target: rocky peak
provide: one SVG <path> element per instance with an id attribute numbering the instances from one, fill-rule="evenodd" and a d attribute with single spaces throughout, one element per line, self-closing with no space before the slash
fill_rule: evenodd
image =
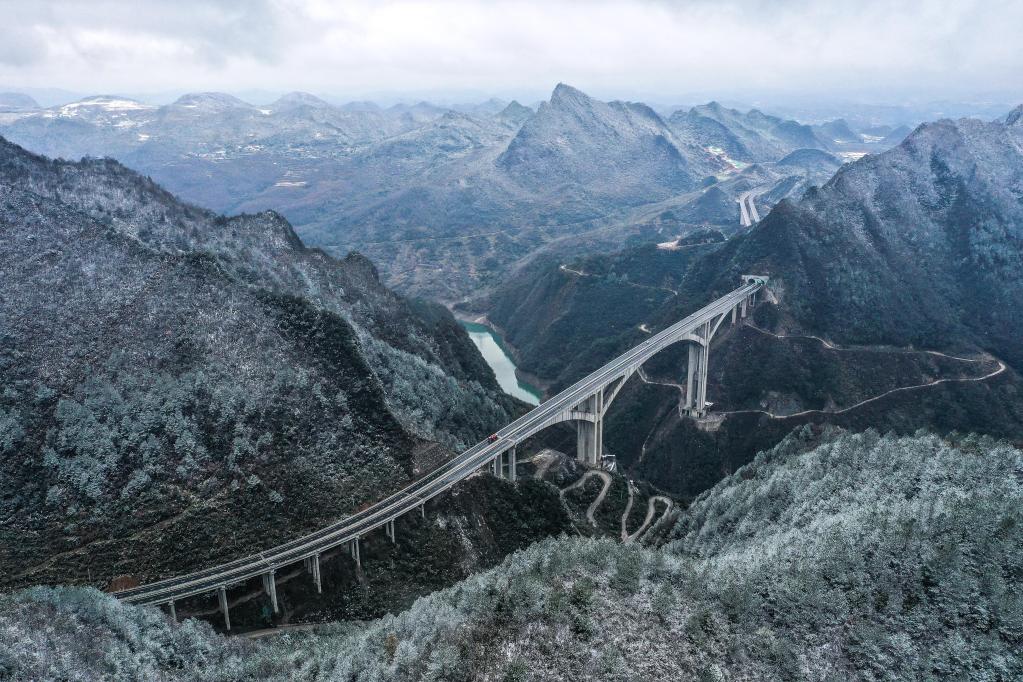
<path id="1" fill-rule="evenodd" d="M 497 114 L 497 118 L 503 121 L 515 124 L 521 123 L 533 114 L 533 110 L 520 104 L 519 102 L 513 100 L 500 112 Z"/>
<path id="2" fill-rule="evenodd" d="M 566 107 L 589 106 L 593 104 L 594 100 L 581 91 L 573 87 L 563 83 L 558 83 L 551 95 L 550 101 L 550 105 L 554 107 Z"/>
<path id="3" fill-rule="evenodd" d="M 1023 127 L 1023 104 L 1021 104 L 1008 113 L 1004 120 L 1006 126 L 1019 126 Z"/>

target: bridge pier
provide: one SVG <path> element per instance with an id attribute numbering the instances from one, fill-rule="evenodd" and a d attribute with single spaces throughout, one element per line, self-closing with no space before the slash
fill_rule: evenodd
<path id="1" fill-rule="evenodd" d="M 361 558 L 360 553 L 359 538 L 357 537 L 351 541 L 351 548 L 350 546 L 351 555 L 355 562 L 357 567 L 357 569 L 361 570 Z"/>
<path id="2" fill-rule="evenodd" d="M 391 540 L 392 544 L 396 544 L 394 518 L 385 523 L 385 532 L 388 538 Z"/>
<path id="3" fill-rule="evenodd" d="M 687 387 L 684 408 L 688 415 L 695 418 L 704 416 L 706 409 L 706 392 L 707 374 L 709 362 L 709 342 L 712 331 L 709 323 L 701 326 L 693 335 L 694 337 L 688 348 Z"/>
<path id="4" fill-rule="evenodd" d="M 517 459 L 516 448 L 512 447 L 508 452 L 508 479 L 514 483 L 517 479 Z"/>
<path id="5" fill-rule="evenodd" d="M 320 556 L 318 552 L 311 557 L 307 557 L 304 561 L 307 572 L 312 573 L 313 581 L 317 589 L 317 593 L 322 593 L 322 589 L 319 560 Z"/>
<path id="6" fill-rule="evenodd" d="M 177 618 L 175 604 L 174 600 L 170 600 L 172 601 L 167 602 L 169 609 L 169 614 L 173 622 L 178 623 Z"/>
<path id="7" fill-rule="evenodd" d="M 276 590 L 275 577 L 275 570 L 272 570 L 267 573 L 263 574 L 262 578 L 263 582 L 264 590 L 270 598 L 274 614 L 279 613 L 279 608 Z"/>
<path id="8" fill-rule="evenodd" d="M 593 421 L 577 419 L 577 460 L 591 466 L 598 466 L 601 462 L 603 452 L 602 443 L 603 387 L 597 392 L 578 405 L 577 410 L 593 416 Z"/>
<path id="9" fill-rule="evenodd" d="M 218 597 L 220 609 L 223 614 L 225 623 L 225 629 L 229 631 L 231 628 L 231 624 L 229 614 L 229 609 L 225 586 L 220 586 L 218 589 Z"/>

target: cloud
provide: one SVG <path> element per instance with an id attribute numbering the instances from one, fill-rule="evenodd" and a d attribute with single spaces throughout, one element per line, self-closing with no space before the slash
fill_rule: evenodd
<path id="1" fill-rule="evenodd" d="M 911 0 L 901 3 L 878 0 L 844 3 L 769 2 L 758 0 L 609 2 L 496 0 L 374 1 L 283 0 L 150 2 L 46 0 L 30 3 L 0 1 L 5 28 L 0 28 L 0 81 L 38 87 L 58 86 L 81 91 L 152 91 L 164 89 L 303 89 L 340 95 L 393 91 L 470 91 L 498 94 L 545 91 L 556 81 L 568 81 L 603 97 L 656 92 L 666 97 L 687 92 L 820 92 L 867 91 L 955 93 L 1018 88 L 1023 64 L 1017 33 L 1023 22 L 1023 4 L 1014 0 Z"/>

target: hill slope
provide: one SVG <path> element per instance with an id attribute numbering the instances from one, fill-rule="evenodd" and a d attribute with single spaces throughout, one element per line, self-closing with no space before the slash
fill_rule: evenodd
<path id="1" fill-rule="evenodd" d="M 127 607 L 95 593 L 35 590 L 0 600 L 1 669 L 25 676 L 62 676 L 72 671 L 188 679 L 474 679 L 741 679 L 745 680 L 916 679 L 1012 679 L 1022 674 L 1023 607 L 1017 593 L 1020 558 L 1023 453 L 1008 446 L 972 438 L 952 442 L 925 435 L 902 439 L 871 434 L 831 435 L 818 444 L 799 435 L 747 466 L 697 500 L 676 528 L 677 541 L 655 551 L 606 541 L 552 539 L 510 557 L 500 567 L 417 602 L 408 612 L 359 627 L 337 625 L 309 635 L 284 635 L 257 643 L 221 638 L 191 623 L 174 625 L 153 610 Z"/>
<path id="2" fill-rule="evenodd" d="M 431 462 L 423 457 L 433 439 L 455 448 L 480 438 L 517 411 L 450 314 L 436 306 L 405 301 L 382 287 L 371 264 L 357 255 L 340 262 L 303 246 L 285 220 L 271 213 L 225 218 L 181 203 L 147 180 L 111 161 L 53 162 L 0 140 L 0 220 L 7 236 L 0 248 L 5 285 L 0 302 L 0 373 L 6 388 L 0 400 L 0 506 L 4 519 L 0 557 L 6 583 L 86 581 L 101 584 L 120 572 L 147 578 L 205 565 L 297 535 L 400 484 Z"/>

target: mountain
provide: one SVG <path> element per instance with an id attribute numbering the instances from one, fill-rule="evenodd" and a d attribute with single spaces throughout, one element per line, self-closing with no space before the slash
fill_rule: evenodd
<path id="1" fill-rule="evenodd" d="M 560 190 L 564 185 L 583 186 L 591 193 L 630 203 L 638 202 L 641 196 L 654 198 L 692 188 L 710 167 L 709 159 L 700 164 L 693 163 L 685 153 L 695 151 L 685 149 L 655 112 L 645 105 L 617 102 L 600 102 L 565 84 L 559 84 L 553 92 L 550 101 L 541 105 L 535 116 L 527 120 L 497 160 L 498 167 L 527 187 L 547 193 Z"/>
<path id="2" fill-rule="evenodd" d="M 0 597 L 0 669 L 17 679 L 119 676 L 186 680 L 331 678 L 336 679 L 743 679 L 776 680 L 973 678 L 991 672 L 1007 680 L 1023 675 L 1019 645 L 1023 609 L 1014 588 L 1020 564 L 1022 490 L 1017 475 L 1023 452 L 976 436 L 945 440 L 929 435 L 899 438 L 867 434 L 827 434 L 818 439 L 801 432 L 728 477 L 682 513 L 671 544 L 657 548 L 578 538 L 551 539 L 511 556 L 498 567 L 417 602 L 408 611 L 367 623 L 331 625 L 297 635 L 287 633 L 255 640 L 217 635 L 203 623 L 174 624 L 154 608 L 127 606 L 93 590 L 39 588 Z"/>
<path id="3" fill-rule="evenodd" d="M 1020 105 L 1012 110 L 1001 119 L 1002 123 L 1008 126 L 1019 126 L 1023 120 L 1023 105 Z"/>
<path id="4" fill-rule="evenodd" d="M 527 119 L 533 115 L 534 111 L 518 102 L 513 100 L 496 115 L 498 119 L 513 127 L 518 127 Z"/>
<path id="5" fill-rule="evenodd" d="M 840 118 L 815 126 L 815 130 L 820 137 L 831 142 L 840 144 L 849 143 L 862 142 L 862 138 L 860 134 L 853 131 L 846 120 Z"/>
<path id="6" fill-rule="evenodd" d="M 799 149 L 788 154 L 776 162 L 776 166 L 789 167 L 809 172 L 823 172 L 829 177 L 842 166 L 842 160 L 825 151 L 817 149 Z"/>
<path id="7" fill-rule="evenodd" d="M 40 105 L 31 97 L 22 93 L 10 92 L 0 92 L 0 112 L 31 110 L 39 109 Z"/>
<path id="8" fill-rule="evenodd" d="M 199 113 L 221 112 L 239 109 L 253 109 L 252 105 L 226 93 L 212 92 L 205 92 L 201 93 L 191 93 L 183 95 L 169 106 L 180 109 L 192 109 Z"/>
<path id="9" fill-rule="evenodd" d="M 668 121 L 672 128 L 684 139 L 719 149 L 725 157 L 742 162 L 774 161 L 794 150 L 804 148 L 827 149 L 827 143 L 818 137 L 810 127 L 795 122 L 764 114 L 755 109 L 745 113 L 724 107 L 715 101 L 686 111 L 682 110 L 674 112 Z"/>
<path id="10" fill-rule="evenodd" d="M 272 111 L 282 111 L 304 107 L 308 107 L 316 109 L 328 109 L 332 106 L 325 101 L 309 93 L 295 91 L 284 95 L 269 105 L 268 108 Z"/>
<path id="11" fill-rule="evenodd" d="M 0 248 L 0 270 L 8 275 L 0 302 L 0 373 L 7 388 L 0 400 L 0 508 L 5 519 L 0 557 L 5 585 L 58 581 L 101 584 L 122 573 L 141 581 L 205 566 L 309 531 L 405 483 L 453 449 L 479 440 L 522 408 L 500 391 L 494 377 L 450 313 L 437 305 L 403 299 L 383 286 L 372 263 L 355 253 L 340 261 L 303 244 L 286 220 L 271 212 L 225 217 L 182 203 L 149 180 L 110 160 L 51 161 L 0 139 L 0 221 L 7 236 Z"/>
<path id="12" fill-rule="evenodd" d="M 719 189 L 731 200 L 750 190 L 763 197 L 758 205 L 765 212 L 771 203 L 815 181 L 802 170 L 759 168 L 744 177 L 709 137 L 684 136 L 644 104 L 600 101 L 562 83 L 536 112 L 513 102 L 498 110 L 495 102 L 457 112 L 426 103 L 381 108 L 364 104 L 336 107 L 305 93 L 293 93 L 260 108 L 221 93 L 191 93 L 166 106 L 153 107 L 121 98 L 93 98 L 0 121 L 0 132 L 31 150 L 57 157 L 112 156 L 196 204 L 229 213 L 280 210 L 306 241 L 341 257 L 356 248 L 381 266 L 385 283 L 407 292 L 451 302 L 486 291 L 541 252 L 604 249 L 642 236 L 660 239 L 708 226 L 739 228 L 737 203 L 729 217 L 724 200 L 707 212 L 695 204 L 710 183 L 725 182 Z M 791 150 L 783 144 L 799 139 L 799 125 L 758 113 L 736 114 L 747 136 L 755 136 L 772 150 L 759 162 L 770 165 Z M 711 106 L 728 123 L 734 114 Z"/>
<path id="13" fill-rule="evenodd" d="M 720 412 L 735 412 L 703 429 L 678 416 L 679 388 L 685 379 L 684 348 L 664 352 L 624 388 L 605 424 L 605 448 L 625 471 L 681 496 L 694 496 L 802 423 L 830 422 L 857 429 L 873 426 L 909 433 L 918 428 L 982 432 L 1023 441 L 1023 411 L 1015 395 L 1020 389 L 1023 271 L 1020 126 L 961 119 L 923 125 L 898 147 L 842 166 L 830 181 L 796 199 L 785 199 L 747 233 L 690 242 L 682 239 L 606 254 L 540 260 L 513 276 L 473 310 L 503 330 L 521 369 L 555 390 L 571 383 L 646 337 L 734 288 L 742 273 L 768 273 L 776 300 L 757 309 L 752 325 L 723 328 L 711 356 L 709 393 Z M 833 163 L 820 152 L 797 152 L 783 164 Z"/>
<path id="14" fill-rule="evenodd" d="M 882 139 L 882 144 L 893 146 L 901 143 L 913 130 L 907 126 L 903 125 L 895 128 Z"/>

